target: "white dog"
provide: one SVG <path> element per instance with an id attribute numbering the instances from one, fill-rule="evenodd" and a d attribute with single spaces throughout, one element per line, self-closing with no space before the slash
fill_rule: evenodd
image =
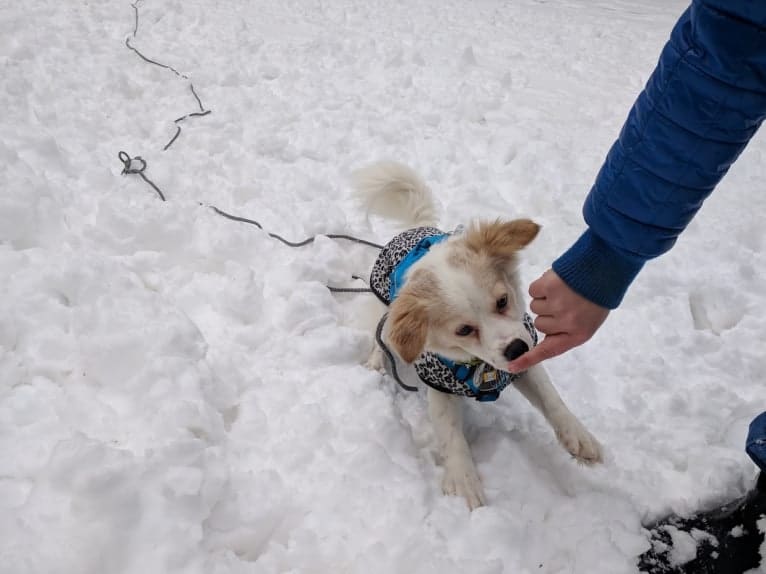
<path id="1" fill-rule="evenodd" d="M 532 241 L 539 231 L 538 225 L 527 219 L 475 223 L 462 233 L 446 234 L 435 228 L 437 207 L 429 189 L 409 167 L 393 162 L 381 162 L 354 173 L 353 180 L 356 193 L 370 212 L 395 219 L 412 227 L 386 245 L 372 269 L 371 288 L 390 310 L 379 326 L 378 339 L 386 355 L 377 346 L 369 363 L 376 368 L 385 364 L 403 387 L 414 389 L 420 382 L 428 385 L 428 409 L 444 462 L 443 492 L 464 497 L 471 509 L 485 504 L 485 496 L 463 429 L 459 399 L 464 395 L 484 401 L 496 399 L 505 386 L 512 384 L 546 417 L 563 447 L 581 462 L 590 464 L 602 461 L 601 446 L 563 402 L 542 367 L 537 366 L 522 374 L 511 374 L 503 369 L 537 342 L 537 335 L 525 306 L 516 271 L 516 253 Z"/>

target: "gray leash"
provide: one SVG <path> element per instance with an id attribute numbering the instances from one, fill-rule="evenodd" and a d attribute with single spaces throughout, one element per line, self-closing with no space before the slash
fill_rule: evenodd
<path id="1" fill-rule="evenodd" d="M 163 202 L 167 200 L 161 190 L 143 173 L 147 165 L 145 160 L 140 155 L 132 159 L 125 151 L 120 151 L 118 155 L 123 164 L 123 168 L 121 175 L 133 174 L 138 175 L 153 188 Z M 133 160 L 141 164 L 136 168 L 132 167 Z"/>
<path id="2" fill-rule="evenodd" d="M 120 151 L 118 156 L 123 165 L 122 175 L 138 175 L 149 185 L 151 186 L 163 202 L 167 201 L 165 196 L 156 184 L 145 175 L 147 164 L 145 160 L 139 156 L 132 158 L 125 151 Z M 297 248 L 313 243 L 318 235 L 311 236 L 301 241 L 295 242 L 290 241 L 279 235 L 265 230 L 261 224 L 257 221 L 228 213 L 215 206 L 199 203 L 203 206 L 208 207 L 218 214 L 230 220 L 253 225 L 266 232 L 269 237 L 273 238 L 290 247 Z M 345 240 L 383 250 L 383 246 L 373 242 L 344 234 L 323 234 L 328 238 Z M 331 292 L 342 293 L 363 293 L 372 292 L 371 288 L 346 288 L 326 286 Z M 359 276 L 354 275 L 351 279 L 362 280 Z M 139 165 L 134 167 L 134 161 Z"/>
<path id="3" fill-rule="evenodd" d="M 417 387 L 410 386 L 403 382 L 398 373 L 395 358 L 393 354 L 388 347 L 382 340 L 382 333 L 385 322 L 388 316 L 387 312 L 380 320 L 376 329 L 375 338 L 382 351 L 384 352 L 390 363 L 391 371 L 391 375 L 400 386 L 407 391 L 415 392 L 419 391 Z"/>
<path id="4" fill-rule="evenodd" d="M 142 53 L 130 43 L 130 37 L 126 37 L 125 41 L 125 45 L 142 59 L 146 62 L 171 71 L 177 76 L 185 80 L 189 81 L 190 90 L 196 101 L 199 108 L 199 112 L 192 112 L 178 118 L 174 122 L 176 125 L 176 131 L 173 136 L 163 148 L 163 151 L 167 150 L 176 140 L 179 136 L 181 132 L 181 127 L 179 123 L 189 118 L 205 116 L 213 112 L 205 109 L 200 98 L 195 90 L 194 86 L 190 79 L 187 75 L 183 74 L 171 66 L 158 62 L 149 58 Z M 138 31 L 139 19 L 138 2 L 141 0 L 137 0 L 135 3 L 131 4 L 135 13 L 135 22 L 132 36 L 135 38 Z"/>
<path id="5" fill-rule="evenodd" d="M 382 250 L 383 246 L 366 240 L 357 238 L 343 234 L 324 234 L 324 236 L 333 239 L 343 239 L 373 247 Z M 269 236 L 278 240 L 289 247 L 300 247 L 313 243 L 317 236 L 312 236 L 304 240 L 297 242 L 292 242 L 274 233 L 267 232 Z M 215 212 L 231 220 L 237 221 L 254 225 L 260 229 L 265 231 L 260 223 L 256 221 L 241 217 L 232 215 L 225 212 L 214 206 L 210 206 Z"/>
<path id="6" fill-rule="evenodd" d="M 197 103 L 199 110 L 184 115 L 174 120 L 176 127 L 176 132 L 163 148 L 165 152 L 177 139 L 182 131 L 179 123 L 189 118 L 209 115 L 212 110 L 206 110 L 189 77 L 172 67 L 149 58 L 131 44 L 130 37 L 126 37 L 125 45 L 145 62 L 169 70 L 179 77 L 189 82 L 189 88 Z M 120 151 L 118 156 L 123 165 L 122 175 L 138 175 L 151 187 L 162 201 L 166 201 L 166 197 L 156 184 L 146 176 L 145 171 L 147 167 L 146 161 L 140 156 L 132 157 L 124 151 Z M 208 207 L 220 215 L 230 220 L 254 225 L 260 229 L 266 231 L 260 223 L 254 220 L 230 214 L 210 204 Z M 313 236 L 299 242 L 292 242 L 275 233 L 265 232 L 271 237 L 290 247 L 301 247 L 314 242 L 317 236 Z M 383 246 L 365 240 L 342 234 L 329 234 L 325 236 L 332 239 L 342 239 L 377 248 L 383 250 Z M 326 286 L 330 291 L 338 293 L 362 293 L 373 292 L 368 288 L 345 288 Z M 134 12 L 134 28 L 131 37 L 136 38 L 139 27 L 139 14 L 138 5 L 141 0 L 136 0 L 132 5 Z M 361 280 L 357 275 L 352 279 Z"/>

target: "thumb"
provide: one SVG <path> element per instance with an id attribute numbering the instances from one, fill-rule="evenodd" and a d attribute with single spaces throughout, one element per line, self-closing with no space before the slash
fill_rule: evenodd
<path id="1" fill-rule="evenodd" d="M 567 344 L 568 335 L 564 334 L 547 335 L 544 340 L 532 349 L 508 364 L 508 371 L 512 373 L 520 373 L 541 362 L 559 355 L 563 353 L 572 346 Z"/>

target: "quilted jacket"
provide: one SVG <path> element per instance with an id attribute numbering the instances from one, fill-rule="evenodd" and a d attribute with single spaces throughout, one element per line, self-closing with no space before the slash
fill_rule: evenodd
<path id="1" fill-rule="evenodd" d="M 679 19 L 645 88 L 635 102 L 617 140 L 612 147 L 585 202 L 583 212 L 588 229 L 569 250 L 553 263 L 553 269 L 575 291 L 603 307 L 614 308 L 619 305 L 627 289 L 646 261 L 667 252 L 756 132 L 766 116 L 766 0 L 695 0 Z"/>

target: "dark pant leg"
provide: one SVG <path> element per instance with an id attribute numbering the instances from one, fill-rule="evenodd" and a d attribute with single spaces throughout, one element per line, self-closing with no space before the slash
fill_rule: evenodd
<path id="1" fill-rule="evenodd" d="M 763 412 L 752 421 L 749 427 L 749 431 L 746 442 L 746 451 L 753 461 L 762 471 L 766 472 L 766 412 Z"/>

